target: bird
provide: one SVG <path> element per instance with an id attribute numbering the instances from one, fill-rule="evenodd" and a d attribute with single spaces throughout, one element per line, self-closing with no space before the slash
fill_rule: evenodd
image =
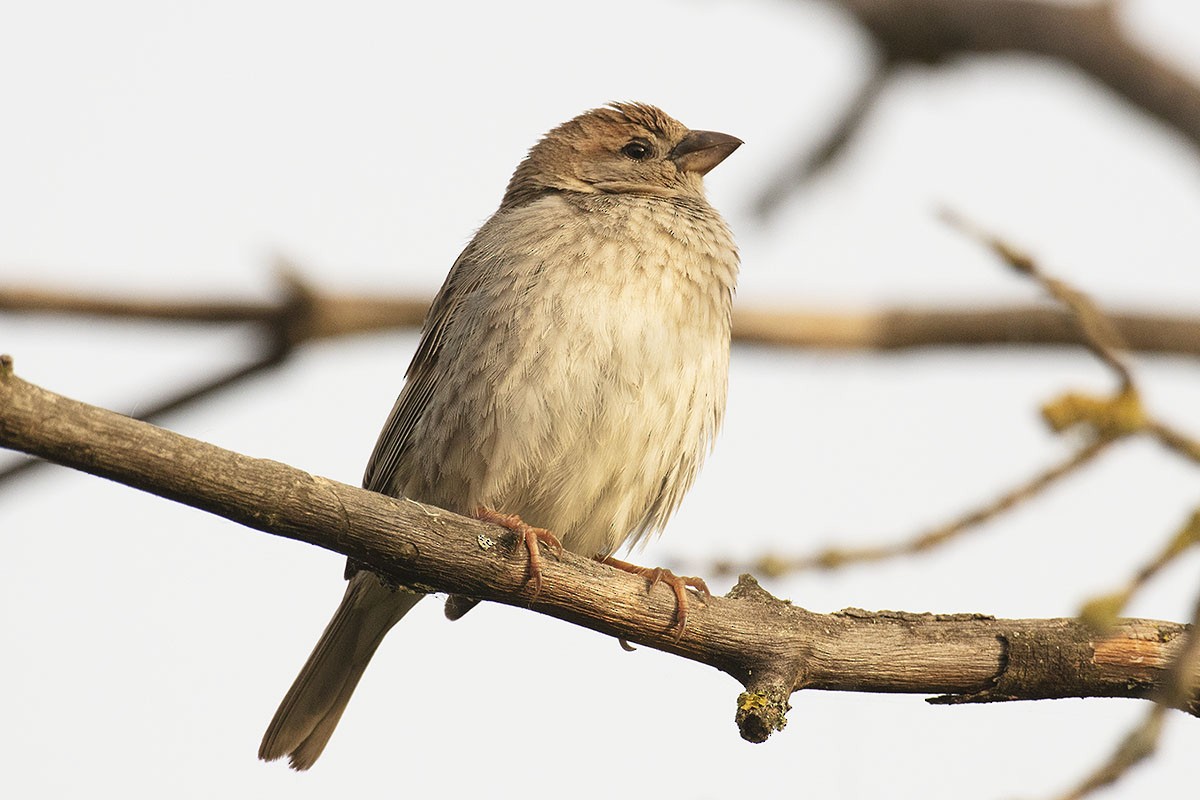
<path id="1" fill-rule="evenodd" d="M 730 228 L 706 198 L 702 177 L 743 144 L 734 135 L 688 128 L 655 106 L 638 102 L 616 102 L 587 111 L 545 133 L 515 169 L 496 212 L 484 223 L 458 257 L 430 307 L 403 386 L 368 461 L 363 487 L 501 524 L 523 538 L 535 591 L 541 583 L 542 546 L 592 557 L 673 588 L 677 603 L 673 628 L 681 635 L 686 622 L 689 587 L 706 596 L 704 581 L 616 560 L 611 554 L 661 530 L 693 482 L 721 426 L 726 401 L 732 305 L 740 261 Z M 322 753 L 372 655 L 390 629 L 424 596 L 350 561 L 345 596 L 262 737 L 259 758 L 269 761 L 286 756 L 295 770 L 308 770 Z M 451 596 L 446 615 L 461 616 L 476 601 Z"/>

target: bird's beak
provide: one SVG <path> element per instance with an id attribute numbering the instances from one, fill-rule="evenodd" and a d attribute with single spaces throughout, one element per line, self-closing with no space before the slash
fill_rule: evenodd
<path id="1" fill-rule="evenodd" d="M 679 170 L 695 172 L 704 175 L 720 163 L 743 143 L 740 139 L 723 133 L 699 130 L 689 132 L 676 146 L 669 155 Z"/>

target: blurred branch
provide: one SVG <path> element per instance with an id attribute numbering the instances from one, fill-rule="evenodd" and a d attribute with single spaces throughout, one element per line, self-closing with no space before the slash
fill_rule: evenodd
<path id="1" fill-rule="evenodd" d="M 951 211 L 944 211 L 941 216 L 946 223 L 981 242 L 1017 273 L 1039 283 L 1050 296 L 1068 311 L 1079 330 L 1085 346 L 1114 373 L 1120 385 L 1119 392 L 1133 391 L 1133 380 L 1122 353 L 1126 346 L 1116 328 L 1107 317 L 1088 297 L 1065 282 L 1047 275 L 1039 268 L 1033 258 L 996 236 L 987 232 Z"/>
<path id="2" fill-rule="evenodd" d="M 718 668 L 743 683 L 736 718 L 743 737 L 758 742 L 784 726 L 789 696 L 799 689 L 940 694 L 939 703 L 1080 697 L 1143 697 L 1165 689 L 1164 678 L 1183 646 L 1185 626 L 1167 622 L 1126 620 L 1103 637 L 1076 620 L 1002 620 L 974 614 L 939 615 L 847 610 L 834 614 L 815 614 L 772 597 L 746 575 L 728 595 L 694 603 L 681 636 L 673 631 L 674 595 L 665 585 L 648 589 L 643 579 L 570 553 L 544 562 L 540 594 L 528 585 L 524 549 L 507 530 L 409 500 L 392 498 L 322 478 L 270 460 L 251 458 L 48 392 L 14 376 L 11 358 L 0 356 L 0 444 L 228 518 L 249 527 L 334 550 L 420 591 L 442 591 L 519 606 Z M 1200 700 L 1194 692 L 1179 700 L 1179 707 L 1200 717 Z"/>
<path id="3" fill-rule="evenodd" d="M 755 213 L 761 218 L 766 218 L 793 192 L 796 186 L 807 183 L 837 159 L 842 153 L 860 128 L 865 118 L 883 92 L 895 72 L 895 62 L 885 60 L 876 67 L 820 143 L 812 148 L 806 146 L 792 159 L 793 165 L 780 171 L 767 181 L 754 206 Z"/>
<path id="4" fill-rule="evenodd" d="M 958 56 L 1014 51 L 1045 57 L 1077 68 L 1143 112 L 1169 126 L 1200 150 L 1200 81 L 1149 52 L 1130 37 L 1118 17 L 1120 4 L 1108 0 L 1080 5 L 1023 0 L 825 0 L 847 12 L 870 35 L 888 72 L 907 64 L 941 66 Z M 838 152 L 856 132 L 878 94 L 866 106 L 836 121 L 829 139 L 839 141 Z M 772 184 L 762 193 L 755 207 L 763 217 L 777 209 L 788 194 L 780 184 Z M 800 186 L 812 173 L 792 173 L 792 188 Z"/>
<path id="5" fill-rule="evenodd" d="M 871 563 L 924 552 L 941 546 L 1040 493 L 1062 478 L 1074 472 L 1103 453 L 1114 440 L 1105 438 L 1090 442 L 1063 461 L 1045 470 L 1019 486 L 1004 493 L 990 502 L 963 514 L 957 518 L 907 539 L 882 544 L 857 547 L 829 547 L 814 553 L 797 556 L 786 556 L 768 553 L 747 564 L 724 559 L 717 560 L 707 570 L 723 576 L 747 570 L 771 577 L 780 577 L 790 573 L 818 569 L 830 570 L 853 564 Z M 688 569 L 686 565 L 671 565 L 676 569 Z"/>
<path id="6" fill-rule="evenodd" d="M 1160 737 L 1166 708 L 1161 705 L 1155 705 L 1148 712 L 1143 721 L 1127 734 L 1110 757 L 1075 787 L 1058 797 L 1057 800 L 1081 800 L 1098 790 L 1116 783 L 1132 768 L 1153 755 Z"/>
<path id="7" fill-rule="evenodd" d="M 890 351 L 937 347 L 990 347 L 994 346 L 1055 347 L 1081 345 L 1086 343 L 1069 311 L 1041 305 L 1000 308 L 898 308 L 869 311 L 801 311 L 737 308 L 734 317 L 734 340 L 745 343 L 834 350 L 873 350 Z M 1149 353 L 1200 355 L 1200 319 L 1167 315 L 1112 313 L 1109 317 L 1131 349 Z"/>
<path id="8" fill-rule="evenodd" d="M 734 313 L 733 336 L 739 343 L 833 350 L 900 350 L 931 347 L 1024 346 L 1029 347 L 1054 347 L 1086 344 L 1071 313 L 1048 305 L 987 308 L 886 308 L 875 310 L 816 310 L 737 307 Z M 0 312 L 88 316 L 119 320 L 157 320 L 166 322 L 205 323 L 252 322 L 273 329 L 286 321 L 286 332 L 275 336 L 293 343 L 387 330 L 415 328 L 421 324 L 431 298 L 412 296 L 351 295 L 323 291 L 290 276 L 278 303 L 234 302 L 225 300 L 181 301 L 108 297 L 0 285 Z M 1200 318 L 1167 315 L 1110 312 L 1107 316 L 1131 350 L 1153 353 L 1200 355 Z"/>
<path id="9" fill-rule="evenodd" d="M 1105 630 L 1116 623 L 1122 611 L 1135 594 L 1147 584 L 1167 566 L 1189 549 L 1200 544 L 1200 509 L 1197 509 L 1152 560 L 1140 567 L 1124 586 L 1119 589 L 1090 599 L 1081 610 L 1080 617 L 1094 629 Z"/>
<path id="10" fill-rule="evenodd" d="M 211 300 L 179 300 L 124 297 L 98 297 L 94 294 L 52 290 L 23 286 L 0 286 L 0 312 L 85 316 L 122 320 L 151 320 L 182 323 L 254 323 L 277 332 L 274 338 L 295 343 L 387 329 L 416 327 L 421 324 L 430 302 L 428 298 L 399 296 L 389 297 L 343 294 L 318 290 L 303 280 L 291 264 L 279 264 L 276 270 L 280 280 L 279 299 L 274 302 Z"/>

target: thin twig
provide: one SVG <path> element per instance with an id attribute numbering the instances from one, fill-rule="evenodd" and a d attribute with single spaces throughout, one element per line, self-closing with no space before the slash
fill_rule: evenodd
<path id="1" fill-rule="evenodd" d="M 1122 354 L 1123 344 L 1116 329 L 1083 293 L 1041 272 L 1033 260 L 1010 245 L 951 214 L 945 214 L 946 220 L 989 245 L 1010 267 L 1035 280 L 1076 316 L 1090 351 L 1117 376 L 1119 387 L 1111 398 L 1096 398 L 1080 394 L 1068 394 L 1044 407 L 1043 412 L 1051 426 L 1060 431 L 1086 423 L 1097 441 L 1104 441 L 1147 432 L 1165 446 L 1195 461 L 1200 453 L 1200 443 L 1149 416 L 1140 402 L 1140 393 Z M 1191 672 L 1200 662 L 1200 639 L 1194 634 L 1200 624 L 1200 598 L 1198 594 L 1185 647 L 1172 664 L 1168 679 L 1155 695 L 1156 703 L 1142 722 L 1125 737 L 1112 755 L 1082 782 L 1062 796 L 1061 800 L 1079 800 L 1121 779 L 1130 769 L 1152 756 L 1160 738 L 1167 707 L 1200 708 L 1195 680 Z M 1200 539 L 1200 512 L 1195 513 L 1154 560 L 1140 569 L 1122 591 L 1091 601 L 1084 610 L 1084 620 L 1093 626 L 1111 627 L 1128 598 L 1163 568 Z"/>
<path id="2" fill-rule="evenodd" d="M 1137 570 L 1133 577 L 1122 588 L 1092 598 L 1085 603 L 1080 613 L 1081 619 L 1098 631 L 1105 631 L 1115 624 L 1133 596 L 1145 586 L 1165 568 L 1193 546 L 1200 545 L 1200 509 L 1197 509 L 1152 559 Z"/>
<path id="3" fill-rule="evenodd" d="M 797 557 L 766 554 L 748 564 L 718 559 L 709 570 L 723 575 L 749 568 L 771 576 L 812 569 L 834 569 L 850 564 L 878 561 L 925 551 L 947 542 L 1046 490 L 1054 483 L 1093 460 L 1112 443 L 1135 434 L 1146 433 L 1185 456 L 1200 461 L 1200 443 L 1151 418 L 1144 409 L 1131 372 L 1123 355 L 1124 343 L 1118 330 L 1088 297 L 1061 280 L 1046 275 L 1030 256 L 950 211 L 941 214 L 948 223 L 984 244 L 1019 274 L 1038 282 L 1065 310 L 1076 325 L 1081 343 L 1116 375 L 1120 388 L 1111 396 L 1101 397 L 1070 392 L 1046 404 L 1042 409 L 1045 420 L 1058 434 L 1070 429 L 1082 429 L 1085 443 L 1072 456 L 979 508 L 913 538 L 894 543 L 855 548 L 829 548 L 815 554 Z M 1109 608 L 1118 594 L 1098 599 L 1098 607 L 1115 617 L 1120 608 Z"/>
<path id="4" fill-rule="evenodd" d="M 800 187 L 809 182 L 839 157 L 860 130 L 869 111 L 873 108 L 894 74 L 895 62 L 885 58 L 879 62 L 867 80 L 863 83 L 819 144 L 814 147 L 805 147 L 793 160 L 793 164 L 777 173 L 767 184 L 755 201 L 754 212 L 763 221 L 781 207 L 784 201 Z"/>
<path id="5" fill-rule="evenodd" d="M 1159 421 L 1151 420 L 1146 427 L 1147 432 L 1154 437 L 1164 446 L 1182 456 L 1194 462 L 1200 463 L 1200 441 L 1181 432 Z"/>
<path id="6" fill-rule="evenodd" d="M 1142 721 L 1124 737 L 1110 757 L 1076 786 L 1060 796 L 1055 800 L 1081 800 L 1096 791 L 1116 782 L 1135 766 L 1153 755 L 1160 737 L 1166 708 L 1161 705 L 1156 704 L 1151 707 Z"/>
<path id="7" fill-rule="evenodd" d="M 863 547 L 831 547 L 814 554 L 795 556 L 764 555 L 748 562 L 739 562 L 727 559 L 715 561 L 708 570 L 721 576 L 749 571 L 773 577 L 812 569 L 831 570 L 851 565 L 874 562 L 922 552 L 944 544 L 1021 503 L 1045 491 L 1055 483 L 1093 460 L 1113 443 L 1113 439 L 1101 438 L 1093 441 L 1071 454 L 1067 459 L 1047 469 L 982 506 L 966 513 L 955 519 L 906 540 Z M 695 569 L 686 565 L 673 565 L 673 569 Z"/>
<path id="8" fill-rule="evenodd" d="M 1081 330 L 1082 342 L 1098 359 L 1112 370 L 1120 382 L 1121 392 L 1133 387 L 1132 376 L 1121 352 L 1125 345 L 1117 329 L 1089 298 L 1065 282 L 1042 273 L 1033 259 L 996 235 L 987 232 L 955 212 L 944 210 L 940 216 L 948 224 L 984 244 L 1015 271 L 1036 281 L 1057 301 L 1070 311 Z"/>

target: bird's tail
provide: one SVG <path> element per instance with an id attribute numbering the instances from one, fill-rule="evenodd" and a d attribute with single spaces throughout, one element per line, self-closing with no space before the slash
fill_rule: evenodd
<path id="1" fill-rule="evenodd" d="M 270 723 L 260 746 L 259 757 L 268 761 L 288 755 L 291 768 L 304 770 L 312 766 L 323 751 L 369 661 L 385 635 L 424 595 L 386 587 L 373 573 L 361 569 L 350 581 L 344 598 Z"/>

